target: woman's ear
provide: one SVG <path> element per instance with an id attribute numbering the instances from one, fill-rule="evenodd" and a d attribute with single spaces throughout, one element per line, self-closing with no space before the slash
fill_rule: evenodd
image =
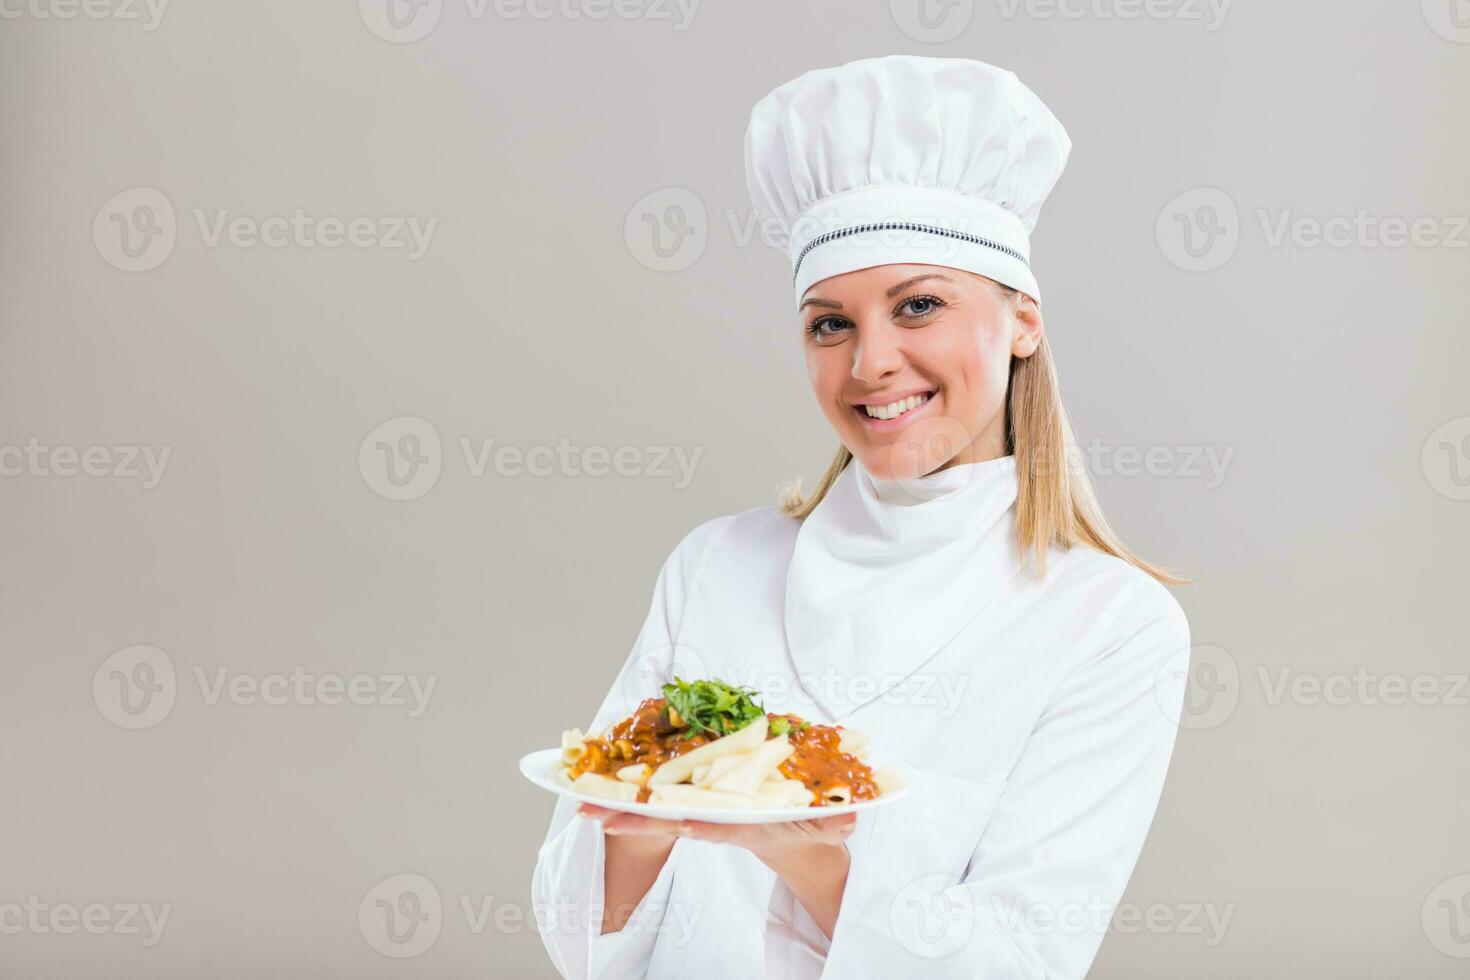
<path id="1" fill-rule="evenodd" d="M 1012 356 L 1024 358 L 1029 357 L 1039 345 L 1042 337 L 1044 326 L 1042 315 L 1039 307 L 1033 299 L 1026 294 L 1017 292 L 1015 300 L 1014 318 L 1016 324 L 1012 344 Z"/>

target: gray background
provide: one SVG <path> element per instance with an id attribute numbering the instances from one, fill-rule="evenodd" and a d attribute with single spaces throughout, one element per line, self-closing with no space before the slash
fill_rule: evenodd
<path id="1" fill-rule="evenodd" d="M 41 19 L 31 6 L 0 22 L 0 447 L 171 447 L 161 481 L 26 469 L 0 478 L 0 775 L 0 903 L 172 905 L 160 943 L 125 934 L 0 933 L 0 974 L 26 977 L 553 976 L 527 915 L 530 873 L 553 801 L 514 775 L 515 759 L 591 717 L 642 622 L 659 562 L 701 520 L 772 501 L 783 479 L 818 476 L 834 443 L 806 387 L 784 256 L 739 232 L 748 216 L 740 149 L 749 106 L 770 88 L 810 68 L 888 52 L 976 57 L 1016 70 L 1062 118 L 1077 146 L 1033 241 L 1064 392 L 1111 518 L 1129 545 L 1198 579 L 1178 592 L 1209 670 L 1126 902 L 1175 922 L 1108 938 L 1095 978 L 1464 976 L 1470 937 L 1450 931 L 1450 908 L 1470 890 L 1466 689 L 1469 440 L 1465 320 L 1470 142 L 1470 29 L 1455 31 L 1446 2 L 1237 4 L 1216 15 L 1186 0 L 1129 19 L 1126 0 L 1067 7 L 960 2 L 928 36 L 899 2 L 704 3 L 687 23 L 672 3 L 594 19 L 572 0 L 547 19 L 448 0 L 435 30 L 415 43 L 380 38 L 352 2 L 170 5 L 154 30 L 119 16 Z M 426 255 L 390 248 L 208 245 L 194 215 L 280 216 L 298 208 L 313 216 L 438 219 Z M 421 717 L 389 704 L 209 703 L 194 673 L 263 676 L 301 668 L 313 674 L 434 674 L 438 685 Z M 645 468 L 632 476 L 471 472 L 460 439 L 521 447 L 677 447 L 702 453 L 690 484 Z M 358 925 L 358 906 L 379 881 L 404 872 L 426 876 L 445 903 L 438 941 L 412 961 L 380 956 Z M 172 712 L 142 731 L 115 725 L 91 682 L 113 653 L 142 643 L 165 652 L 177 671 Z M 389 501 L 358 447 L 377 425 L 421 416 L 442 439 L 440 479 L 414 500 Z M 125 272 L 92 224 L 114 194 L 156 188 L 175 208 L 176 244 L 152 270 Z M 1438 227 L 1438 242 L 1387 248 L 1359 231 L 1343 247 L 1270 239 L 1274 222 L 1358 214 Z M 685 190 L 705 209 L 674 271 L 657 270 L 641 214 L 669 219 Z M 1237 211 L 1200 272 L 1167 232 L 1223 196 Z M 1314 679 L 1369 674 L 1341 703 L 1274 691 L 1282 676 Z M 1231 915 L 1223 937 L 1181 922 L 1191 908 Z M 1221 480 L 1186 463 L 1204 449 L 1232 453 Z M 1396 705 L 1384 676 L 1439 693 Z M 1159 459 L 1153 475 L 1125 469 L 1129 447 Z M 478 930 L 460 900 L 501 915 Z"/>

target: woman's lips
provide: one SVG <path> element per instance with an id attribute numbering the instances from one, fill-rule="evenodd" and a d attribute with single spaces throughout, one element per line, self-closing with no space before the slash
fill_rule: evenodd
<path id="1" fill-rule="evenodd" d="M 867 405 L 854 405 L 853 409 L 863 426 L 870 431 L 881 433 L 897 431 L 907 426 L 915 418 L 928 412 L 936 400 L 937 400 L 937 390 L 929 393 L 923 402 L 892 418 L 884 419 L 876 418 L 868 414 Z"/>

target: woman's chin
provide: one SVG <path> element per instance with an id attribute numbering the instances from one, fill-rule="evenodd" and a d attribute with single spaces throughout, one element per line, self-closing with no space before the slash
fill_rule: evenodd
<path id="1" fill-rule="evenodd" d="M 912 447 L 903 447 L 893 442 L 885 444 L 860 446 L 860 451 L 852 453 L 872 477 L 882 480 L 899 481 L 915 479 L 933 471 L 943 465 L 944 460 L 915 459 Z"/>
<path id="2" fill-rule="evenodd" d="M 878 479 L 897 480 L 915 479 L 940 469 L 962 454 L 974 441 L 974 435 L 968 426 L 939 412 L 916 418 L 901 428 L 882 431 L 867 425 L 848 430 L 843 442 L 871 475 Z"/>

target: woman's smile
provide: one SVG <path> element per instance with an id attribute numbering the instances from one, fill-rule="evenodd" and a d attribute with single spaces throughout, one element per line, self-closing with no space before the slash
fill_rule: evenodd
<path id="1" fill-rule="evenodd" d="M 938 389 L 930 389 L 873 396 L 854 404 L 852 409 L 867 430 L 877 433 L 895 432 L 909 425 L 916 417 L 926 414 L 937 399 Z"/>

